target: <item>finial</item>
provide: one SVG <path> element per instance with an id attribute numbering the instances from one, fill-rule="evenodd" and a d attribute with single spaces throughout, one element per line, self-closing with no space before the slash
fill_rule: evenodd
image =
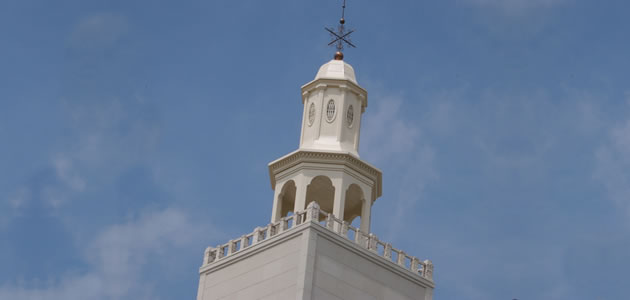
<path id="1" fill-rule="evenodd" d="M 335 33 L 335 30 L 330 28 L 325 28 L 331 35 L 333 39 L 328 45 L 332 45 L 336 43 L 337 52 L 335 53 L 334 58 L 336 60 L 343 60 L 343 55 L 342 51 L 344 47 L 344 43 L 356 49 L 356 45 L 352 44 L 350 40 L 349 35 L 354 32 L 354 29 L 346 32 L 345 25 L 345 16 L 346 0 L 343 0 L 342 10 L 342 14 L 341 18 L 339 22 L 340 24 Z"/>

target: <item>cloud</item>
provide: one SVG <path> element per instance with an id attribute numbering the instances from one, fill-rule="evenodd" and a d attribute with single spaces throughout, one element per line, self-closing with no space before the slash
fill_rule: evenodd
<path id="1" fill-rule="evenodd" d="M 120 39 L 128 30 L 128 23 L 125 17 L 117 14 L 107 13 L 100 13 L 81 19 L 70 36 L 69 43 L 70 47 L 76 49 L 96 49 L 109 47 L 117 43 Z"/>
<path id="2" fill-rule="evenodd" d="M 160 136 L 161 125 L 157 116 L 154 103 L 135 99 L 123 100 L 115 98 L 107 99 L 85 96 L 65 99 L 65 115 L 71 129 L 66 132 L 67 138 L 61 147 L 44 154 L 50 156 L 50 162 L 47 167 L 53 171 L 48 175 L 52 178 L 33 192 L 41 195 L 44 203 L 54 208 L 62 208 L 78 199 L 93 199 L 84 196 L 111 183 L 134 167 L 143 166 L 152 171 L 155 167 L 153 158 Z"/>
<path id="3" fill-rule="evenodd" d="M 402 221 L 410 216 L 404 216 L 413 209 L 417 202 L 421 201 L 421 196 L 427 184 L 438 177 L 434 167 L 435 153 L 430 144 L 420 138 L 423 137 L 420 130 L 422 126 L 418 120 L 410 120 L 405 118 L 403 108 L 405 104 L 400 98 L 392 96 L 381 97 L 373 113 L 365 116 L 362 126 L 362 140 L 361 151 L 370 163 L 380 166 L 386 166 L 397 172 L 384 172 L 384 176 L 389 176 L 390 182 L 394 182 L 394 186 L 387 186 L 391 189 L 383 193 L 393 204 L 394 215 L 390 218 L 388 237 L 395 239 L 400 228 L 404 225 Z M 449 110 L 448 106 L 438 105 L 435 110 L 439 118 L 430 118 L 429 123 L 441 124 Z"/>
<path id="4" fill-rule="evenodd" d="M 126 166 L 140 162 L 147 162 L 155 149 L 160 136 L 160 123 L 154 108 L 154 103 L 132 99 L 99 99 L 85 102 L 78 99 L 67 102 L 68 112 L 73 118 L 73 122 L 77 129 L 78 140 L 70 153 L 64 153 L 63 159 L 74 161 L 81 165 L 91 167 L 108 167 L 118 170 Z"/>
<path id="5" fill-rule="evenodd" d="M 41 154 L 49 157 L 49 163 L 33 174 L 5 200 L 12 212 L 4 212 L 8 220 L 14 213 L 21 213 L 19 209 L 35 198 L 36 205 L 44 205 L 57 209 L 62 209 L 77 200 L 86 201 L 97 201 L 95 197 L 84 196 L 105 187 L 134 167 L 143 166 L 151 170 L 155 167 L 152 160 L 160 134 L 160 122 L 153 117 L 153 103 L 142 103 L 138 100 L 103 100 L 96 97 L 96 100 L 80 99 L 65 100 L 65 116 L 71 130 L 66 131 L 66 137 L 59 138 L 61 147 L 47 151 Z M 134 117 L 128 111 L 141 111 L 146 112 L 140 117 Z"/>
<path id="6" fill-rule="evenodd" d="M 594 178 L 600 181 L 605 187 L 609 195 L 614 202 L 630 216 L 630 114 L 627 119 L 614 126 L 608 131 L 608 140 L 595 151 L 596 165 L 594 173 Z"/>
<path id="7" fill-rule="evenodd" d="M 30 189 L 26 187 L 22 186 L 17 189 L 14 193 L 10 195 L 5 199 L 1 199 L 0 204 L 0 232 L 2 232 L 5 228 L 15 216 L 21 214 L 23 208 L 31 201 L 32 193 Z"/>
<path id="8" fill-rule="evenodd" d="M 625 123 L 617 127 L 612 129 L 611 134 L 612 141 L 614 145 L 614 147 L 617 151 L 624 162 L 628 163 L 630 159 L 630 118 L 624 122 Z"/>
<path id="9" fill-rule="evenodd" d="M 395 97 L 388 97 L 381 100 L 375 109 L 375 113 L 367 115 L 362 126 L 362 141 L 361 150 L 375 163 L 384 163 L 394 158 L 399 154 L 406 153 L 414 150 L 420 133 L 418 127 L 403 119 L 401 112 L 402 100 Z"/>
<path id="10" fill-rule="evenodd" d="M 67 185 L 72 189 L 76 191 L 82 191 L 85 187 L 85 183 L 83 179 L 77 175 L 72 173 L 73 172 L 72 165 L 72 161 L 66 158 L 58 157 L 53 160 L 53 165 L 55 169 L 57 176 Z"/>
<path id="11" fill-rule="evenodd" d="M 481 8 L 485 8 L 497 10 L 508 15 L 520 15 L 532 11 L 543 9 L 548 9 L 565 3 L 568 0 L 461 0 L 470 4 L 475 5 Z"/>
<path id="12" fill-rule="evenodd" d="M 44 286 L 31 286 L 23 284 L 5 285 L 0 288 L 0 299 L 26 300 L 85 299 L 159 299 L 160 295 L 156 291 L 146 271 L 149 266 L 160 266 L 168 270 L 163 276 L 177 276 L 172 263 L 186 258 L 175 257 L 182 249 L 195 248 L 202 236 L 211 236 L 216 232 L 208 224 L 194 224 L 184 212 L 174 209 L 166 209 L 144 215 L 136 220 L 106 228 L 84 247 L 82 260 L 89 266 L 89 271 L 81 273 L 77 271 L 52 279 Z"/>
<path id="13" fill-rule="evenodd" d="M 10 196 L 8 200 L 8 203 L 12 209 L 19 209 L 25 206 L 30 200 L 31 196 L 31 192 L 28 188 L 22 187 L 20 187 L 14 195 Z"/>

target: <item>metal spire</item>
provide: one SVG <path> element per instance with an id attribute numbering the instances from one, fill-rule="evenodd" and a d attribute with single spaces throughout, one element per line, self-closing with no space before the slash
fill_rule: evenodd
<path id="1" fill-rule="evenodd" d="M 351 41 L 349 35 L 355 31 L 355 30 L 346 31 L 345 26 L 345 16 L 346 0 L 343 0 L 342 10 L 342 14 L 341 18 L 339 22 L 340 24 L 336 31 L 332 28 L 324 28 L 331 34 L 332 40 L 328 45 L 330 46 L 336 44 L 337 51 L 334 57 L 337 60 L 343 60 L 343 55 L 342 51 L 344 48 L 344 43 L 356 49 L 356 47 Z"/>

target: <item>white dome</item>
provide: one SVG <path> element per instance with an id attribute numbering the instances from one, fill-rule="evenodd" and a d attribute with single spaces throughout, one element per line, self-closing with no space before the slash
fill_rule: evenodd
<path id="1" fill-rule="evenodd" d="M 346 63 L 342 60 L 332 60 L 327 63 L 321 66 L 314 80 L 324 79 L 348 80 L 358 85 L 353 67 L 350 64 Z"/>

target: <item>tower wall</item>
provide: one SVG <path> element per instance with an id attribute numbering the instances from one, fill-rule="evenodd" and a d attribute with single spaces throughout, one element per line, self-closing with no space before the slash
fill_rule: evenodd
<path id="1" fill-rule="evenodd" d="M 197 300 L 226 300 L 230 299 L 249 300 L 431 300 L 434 286 L 432 279 L 432 265 L 429 261 L 421 262 L 416 257 L 411 257 L 370 235 L 366 235 L 346 224 L 342 227 L 336 226 L 344 223 L 329 214 L 326 220 L 319 222 L 317 216 L 322 212 L 312 204 L 307 211 L 286 219 L 275 225 L 271 224 L 265 228 L 257 228 L 253 233 L 214 248 L 209 248 L 204 259 L 204 265 L 200 270 L 200 282 Z M 237 246 L 236 242 L 246 240 L 249 236 L 261 240 L 245 247 Z M 379 252 L 379 245 L 389 247 L 383 253 Z M 396 252 L 404 259 L 395 259 L 391 254 Z M 412 265 L 407 266 L 404 261 L 411 261 Z M 225 252 L 225 257 L 219 254 Z"/>
<path id="2" fill-rule="evenodd" d="M 345 245 L 325 234 L 319 234 L 317 240 L 317 248 L 316 253 L 312 299 L 341 300 L 418 300 L 431 299 L 431 290 L 417 284 L 396 272 L 357 253 L 355 249 L 349 248 Z"/>
<path id="3" fill-rule="evenodd" d="M 269 164 L 269 174 L 274 194 L 271 223 L 227 243 L 206 249 L 202 266 L 197 300 L 412 300 L 431 300 L 433 291 L 433 264 L 428 260 L 422 261 L 380 240 L 370 232 L 371 210 L 373 202 L 382 195 L 382 171 L 359 158 L 358 149 L 362 114 L 367 106 L 367 91 L 357 84 L 353 68 L 342 60 L 332 60 L 321 67 L 314 80 L 302 87 L 303 117 L 299 149 Z M 356 228 L 351 225 L 360 216 L 360 226 Z"/>
<path id="4" fill-rule="evenodd" d="M 233 261 L 228 261 L 223 265 L 202 274 L 198 293 L 197 300 L 260 299 L 268 300 L 285 299 L 294 299 L 297 292 L 296 285 L 298 262 L 298 257 L 300 253 L 300 236 L 294 236 L 268 247 L 261 247 L 260 251 L 255 251 L 249 255 L 234 257 Z"/>

